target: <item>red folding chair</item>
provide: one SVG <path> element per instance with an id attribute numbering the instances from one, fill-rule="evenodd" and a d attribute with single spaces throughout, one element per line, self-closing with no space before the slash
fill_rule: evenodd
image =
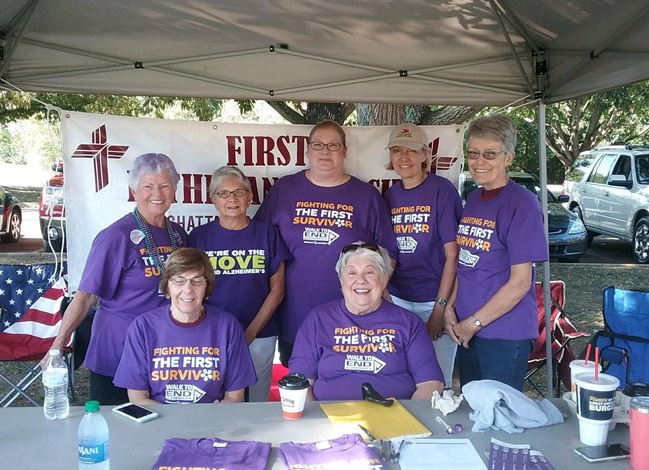
<path id="1" fill-rule="evenodd" d="M 555 376 L 553 393 L 555 397 L 559 396 L 561 382 L 570 391 L 570 374 L 569 363 L 576 358 L 569 343 L 574 338 L 589 336 L 589 333 L 578 331 L 567 317 L 564 311 L 565 299 L 565 285 L 563 281 L 550 281 L 551 326 L 552 360 L 553 375 Z M 542 396 L 545 396 L 532 379 L 546 364 L 546 344 L 545 311 L 543 295 L 543 285 L 538 281 L 535 286 L 536 294 L 539 336 L 535 341 L 533 350 L 528 361 L 528 371 L 524 379 Z"/>

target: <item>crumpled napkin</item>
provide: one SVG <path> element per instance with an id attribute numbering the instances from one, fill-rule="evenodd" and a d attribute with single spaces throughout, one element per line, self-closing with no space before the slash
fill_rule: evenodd
<path id="1" fill-rule="evenodd" d="M 454 396 L 453 390 L 449 389 L 445 389 L 441 397 L 438 391 L 434 391 L 431 401 L 432 403 L 432 408 L 438 410 L 445 416 L 454 411 L 458 408 L 463 400 L 463 393 L 458 396 Z"/>

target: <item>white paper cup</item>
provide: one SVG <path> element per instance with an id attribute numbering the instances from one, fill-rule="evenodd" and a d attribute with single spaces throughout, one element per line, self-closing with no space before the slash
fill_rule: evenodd
<path id="1" fill-rule="evenodd" d="M 591 420 L 578 416 L 579 422 L 579 430 L 580 440 L 584 445 L 593 446 L 602 445 L 606 444 L 607 438 L 608 436 L 610 420 L 604 421 Z"/>
<path id="2" fill-rule="evenodd" d="M 297 419 L 303 416 L 308 389 L 310 384 L 303 374 L 289 374 L 278 381 L 278 386 L 284 419 Z"/>
<path id="3" fill-rule="evenodd" d="M 576 374 L 589 372 L 594 376 L 595 366 L 595 361 L 590 361 L 586 364 L 584 364 L 584 360 L 579 359 L 571 361 L 569 365 L 571 373 L 571 398 L 573 402 L 577 402 L 576 393 L 576 389 L 575 378 Z M 601 371 L 601 365 L 598 364 L 599 371 Z"/>
<path id="4" fill-rule="evenodd" d="M 619 386 L 619 381 L 616 377 L 600 373 L 597 381 L 592 373 L 578 373 L 575 377 L 577 404 L 577 413 L 579 421 L 580 441 L 586 445 L 602 445 L 606 443 L 607 437 L 615 406 L 615 397 L 616 391 Z"/>

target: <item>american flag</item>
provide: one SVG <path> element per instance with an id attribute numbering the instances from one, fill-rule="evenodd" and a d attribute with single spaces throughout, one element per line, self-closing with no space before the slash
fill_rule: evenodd
<path id="1" fill-rule="evenodd" d="M 62 316 L 60 312 L 61 304 L 66 292 L 66 284 L 64 278 L 58 276 L 57 266 L 51 264 L 29 266 L 19 265 L 0 265 L 0 360 L 8 361 L 15 360 L 39 360 L 48 350 L 59 329 Z"/>

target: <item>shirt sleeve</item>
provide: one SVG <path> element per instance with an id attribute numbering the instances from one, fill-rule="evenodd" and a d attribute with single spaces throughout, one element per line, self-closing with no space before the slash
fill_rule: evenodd
<path id="1" fill-rule="evenodd" d="M 309 379 L 318 379 L 318 364 L 320 359 L 319 348 L 317 344 L 316 327 L 314 319 L 315 313 L 311 312 L 305 320 L 298 330 L 289 364 L 289 371 L 292 373 L 302 373 Z"/>
<path id="2" fill-rule="evenodd" d="M 534 196 L 530 193 L 532 199 L 527 199 L 518 204 L 513 213 L 508 229 L 506 238 L 507 248 L 511 265 L 532 262 L 540 262 L 548 260 L 548 243 L 546 239 L 543 218 L 538 202 Z"/>
<path id="3" fill-rule="evenodd" d="M 449 181 L 445 180 L 441 186 L 438 194 L 436 211 L 437 219 L 438 235 L 441 241 L 445 244 L 456 240 L 458 226 L 462 210 L 461 200 L 459 194 L 453 185 Z"/>
<path id="4" fill-rule="evenodd" d="M 271 259 L 270 268 L 271 275 L 275 274 L 281 263 L 290 259 L 290 255 L 287 247 L 284 241 L 279 234 L 278 229 L 274 226 L 270 225 L 268 226 L 269 238 L 269 246 Z"/>
<path id="5" fill-rule="evenodd" d="M 444 377 L 436 357 L 433 345 L 431 340 L 422 321 L 418 318 L 413 318 L 413 324 L 411 328 L 410 339 L 406 347 L 406 356 L 409 374 L 413 377 L 415 384 L 421 383 L 433 380 L 444 382 Z"/>
<path id="6" fill-rule="evenodd" d="M 139 327 L 139 323 L 137 320 L 129 327 L 121 358 L 113 381 L 114 385 L 124 388 L 134 390 L 143 390 L 150 391 L 149 377 L 148 356 L 145 343 L 145 337 L 144 333 Z"/>
<path id="7" fill-rule="evenodd" d="M 224 388 L 225 391 L 235 391 L 253 385 L 258 381 L 243 330 L 238 321 L 234 317 L 230 317 L 228 329 L 227 364 L 225 373 Z"/>
<path id="8" fill-rule="evenodd" d="M 134 261 L 129 258 L 126 243 L 127 236 L 121 233 L 117 227 L 108 227 L 97 235 L 91 247 L 79 285 L 79 289 L 105 299 L 113 299 L 118 289 L 123 273 Z"/>
<path id="9" fill-rule="evenodd" d="M 372 191 L 376 192 L 374 205 L 376 212 L 376 217 L 374 231 L 374 242 L 379 244 L 387 250 L 391 259 L 398 260 L 398 248 L 392 224 L 388 207 L 386 203 L 376 190 L 372 189 Z"/>

